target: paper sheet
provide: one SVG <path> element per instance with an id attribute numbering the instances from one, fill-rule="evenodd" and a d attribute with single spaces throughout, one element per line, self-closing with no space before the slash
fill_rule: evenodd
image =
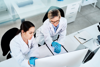
<path id="1" fill-rule="evenodd" d="M 74 36 L 78 41 L 82 44 L 86 42 L 91 39 L 93 38 L 85 31 L 83 31 L 79 33 Z M 87 40 L 80 39 L 83 38 Z M 80 38 L 79 39 L 79 37 L 80 37 Z"/>
<path id="2" fill-rule="evenodd" d="M 53 56 L 53 55 L 47 47 L 46 45 L 43 45 L 39 47 L 39 50 L 40 58 L 46 57 Z"/>
<path id="3" fill-rule="evenodd" d="M 46 45 L 50 48 L 50 49 L 54 55 L 66 53 L 68 52 L 61 46 L 61 52 L 59 53 L 55 53 L 54 51 L 54 47 Z"/>

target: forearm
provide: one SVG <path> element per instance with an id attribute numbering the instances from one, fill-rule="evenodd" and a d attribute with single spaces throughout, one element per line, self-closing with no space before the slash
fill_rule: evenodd
<path id="1" fill-rule="evenodd" d="M 58 39 L 58 43 L 62 44 L 62 42 L 64 42 L 66 35 L 66 30 L 61 33 L 60 34 Z"/>

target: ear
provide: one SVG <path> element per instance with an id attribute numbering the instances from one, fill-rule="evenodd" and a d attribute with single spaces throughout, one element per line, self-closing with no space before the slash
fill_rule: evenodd
<path id="1" fill-rule="evenodd" d="M 61 15 L 58 17 L 61 18 Z"/>
<path id="2" fill-rule="evenodd" d="M 21 33 L 24 33 L 24 30 L 21 30 Z"/>

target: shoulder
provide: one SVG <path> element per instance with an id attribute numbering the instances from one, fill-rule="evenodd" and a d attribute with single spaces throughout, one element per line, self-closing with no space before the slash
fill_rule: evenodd
<path id="1" fill-rule="evenodd" d="M 19 34 L 15 36 L 11 41 L 12 42 L 13 41 L 17 41 L 18 37 L 19 39 Z"/>
<path id="2" fill-rule="evenodd" d="M 50 24 L 49 23 L 49 19 L 46 19 L 43 24 L 44 25 Z"/>
<path id="3" fill-rule="evenodd" d="M 60 22 L 61 26 L 66 27 L 67 27 L 67 22 L 66 18 L 62 17 L 61 16 Z"/>
<path id="4" fill-rule="evenodd" d="M 61 17 L 60 21 L 63 23 L 67 24 L 67 19 L 63 17 Z"/>
<path id="5" fill-rule="evenodd" d="M 48 27 L 50 23 L 49 20 L 48 18 L 47 21 L 46 19 L 41 27 L 41 30 L 44 29 L 42 30 L 47 29 L 50 27 Z"/>
<path id="6" fill-rule="evenodd" d="M 14 45 L 19 44 L 20 38 L 20 33 L 14 37 L 10 42 L 10 46 L 16 46 Z"/>

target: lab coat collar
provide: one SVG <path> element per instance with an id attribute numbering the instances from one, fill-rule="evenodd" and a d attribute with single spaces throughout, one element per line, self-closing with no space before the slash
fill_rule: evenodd
<path id="1" fill-rule="evenodd" d="M 21 51 L 23 54 L 27 54 L 29 51 L 27 44 L 24 42 L 21 36 L 21 33 L 18 34 L 18 39 L 20 42 L 19 41 L 20 45 Z"/>
<path id="2" fill-rule="evenodd" d="M 54 32 L 55 34 L 54 28 L 53 28 L 51 23 L 49 21 L 49 26 L 50 28 L 54 35 Z"/>
<path id="3" fill-rule="evenodd" d="M 31 46 L 31 40 L 33 39 L 29 40 L 28 41 L 28 45 L 24 42 L 21 36 L 21 33 L 19 33 L 19 37 L 21 38 L 19 38 L 23 46 L 27 47 L 26 48 L 30 48 Z M 29 46 L 30 47 L 28 47 L 28 46 Z"/>
<path id="4" fill-rule="evenodd" d="M 57 28 L 56 34 L 57 33 L 58 33 L 62 26 L 61 21 L 60 19 L 58 30 Z"/>
<path id="5" fill-rule="evenodd" d="M 60 20 L 58 29 L 55 31 L 57 32 L 55 32 L 53 27 L 51 23 L 49 23 L 49 26 L 50 28 L 53 32 L 53 34 L 57 34 L 61 28 L 61 20 Z"/>

